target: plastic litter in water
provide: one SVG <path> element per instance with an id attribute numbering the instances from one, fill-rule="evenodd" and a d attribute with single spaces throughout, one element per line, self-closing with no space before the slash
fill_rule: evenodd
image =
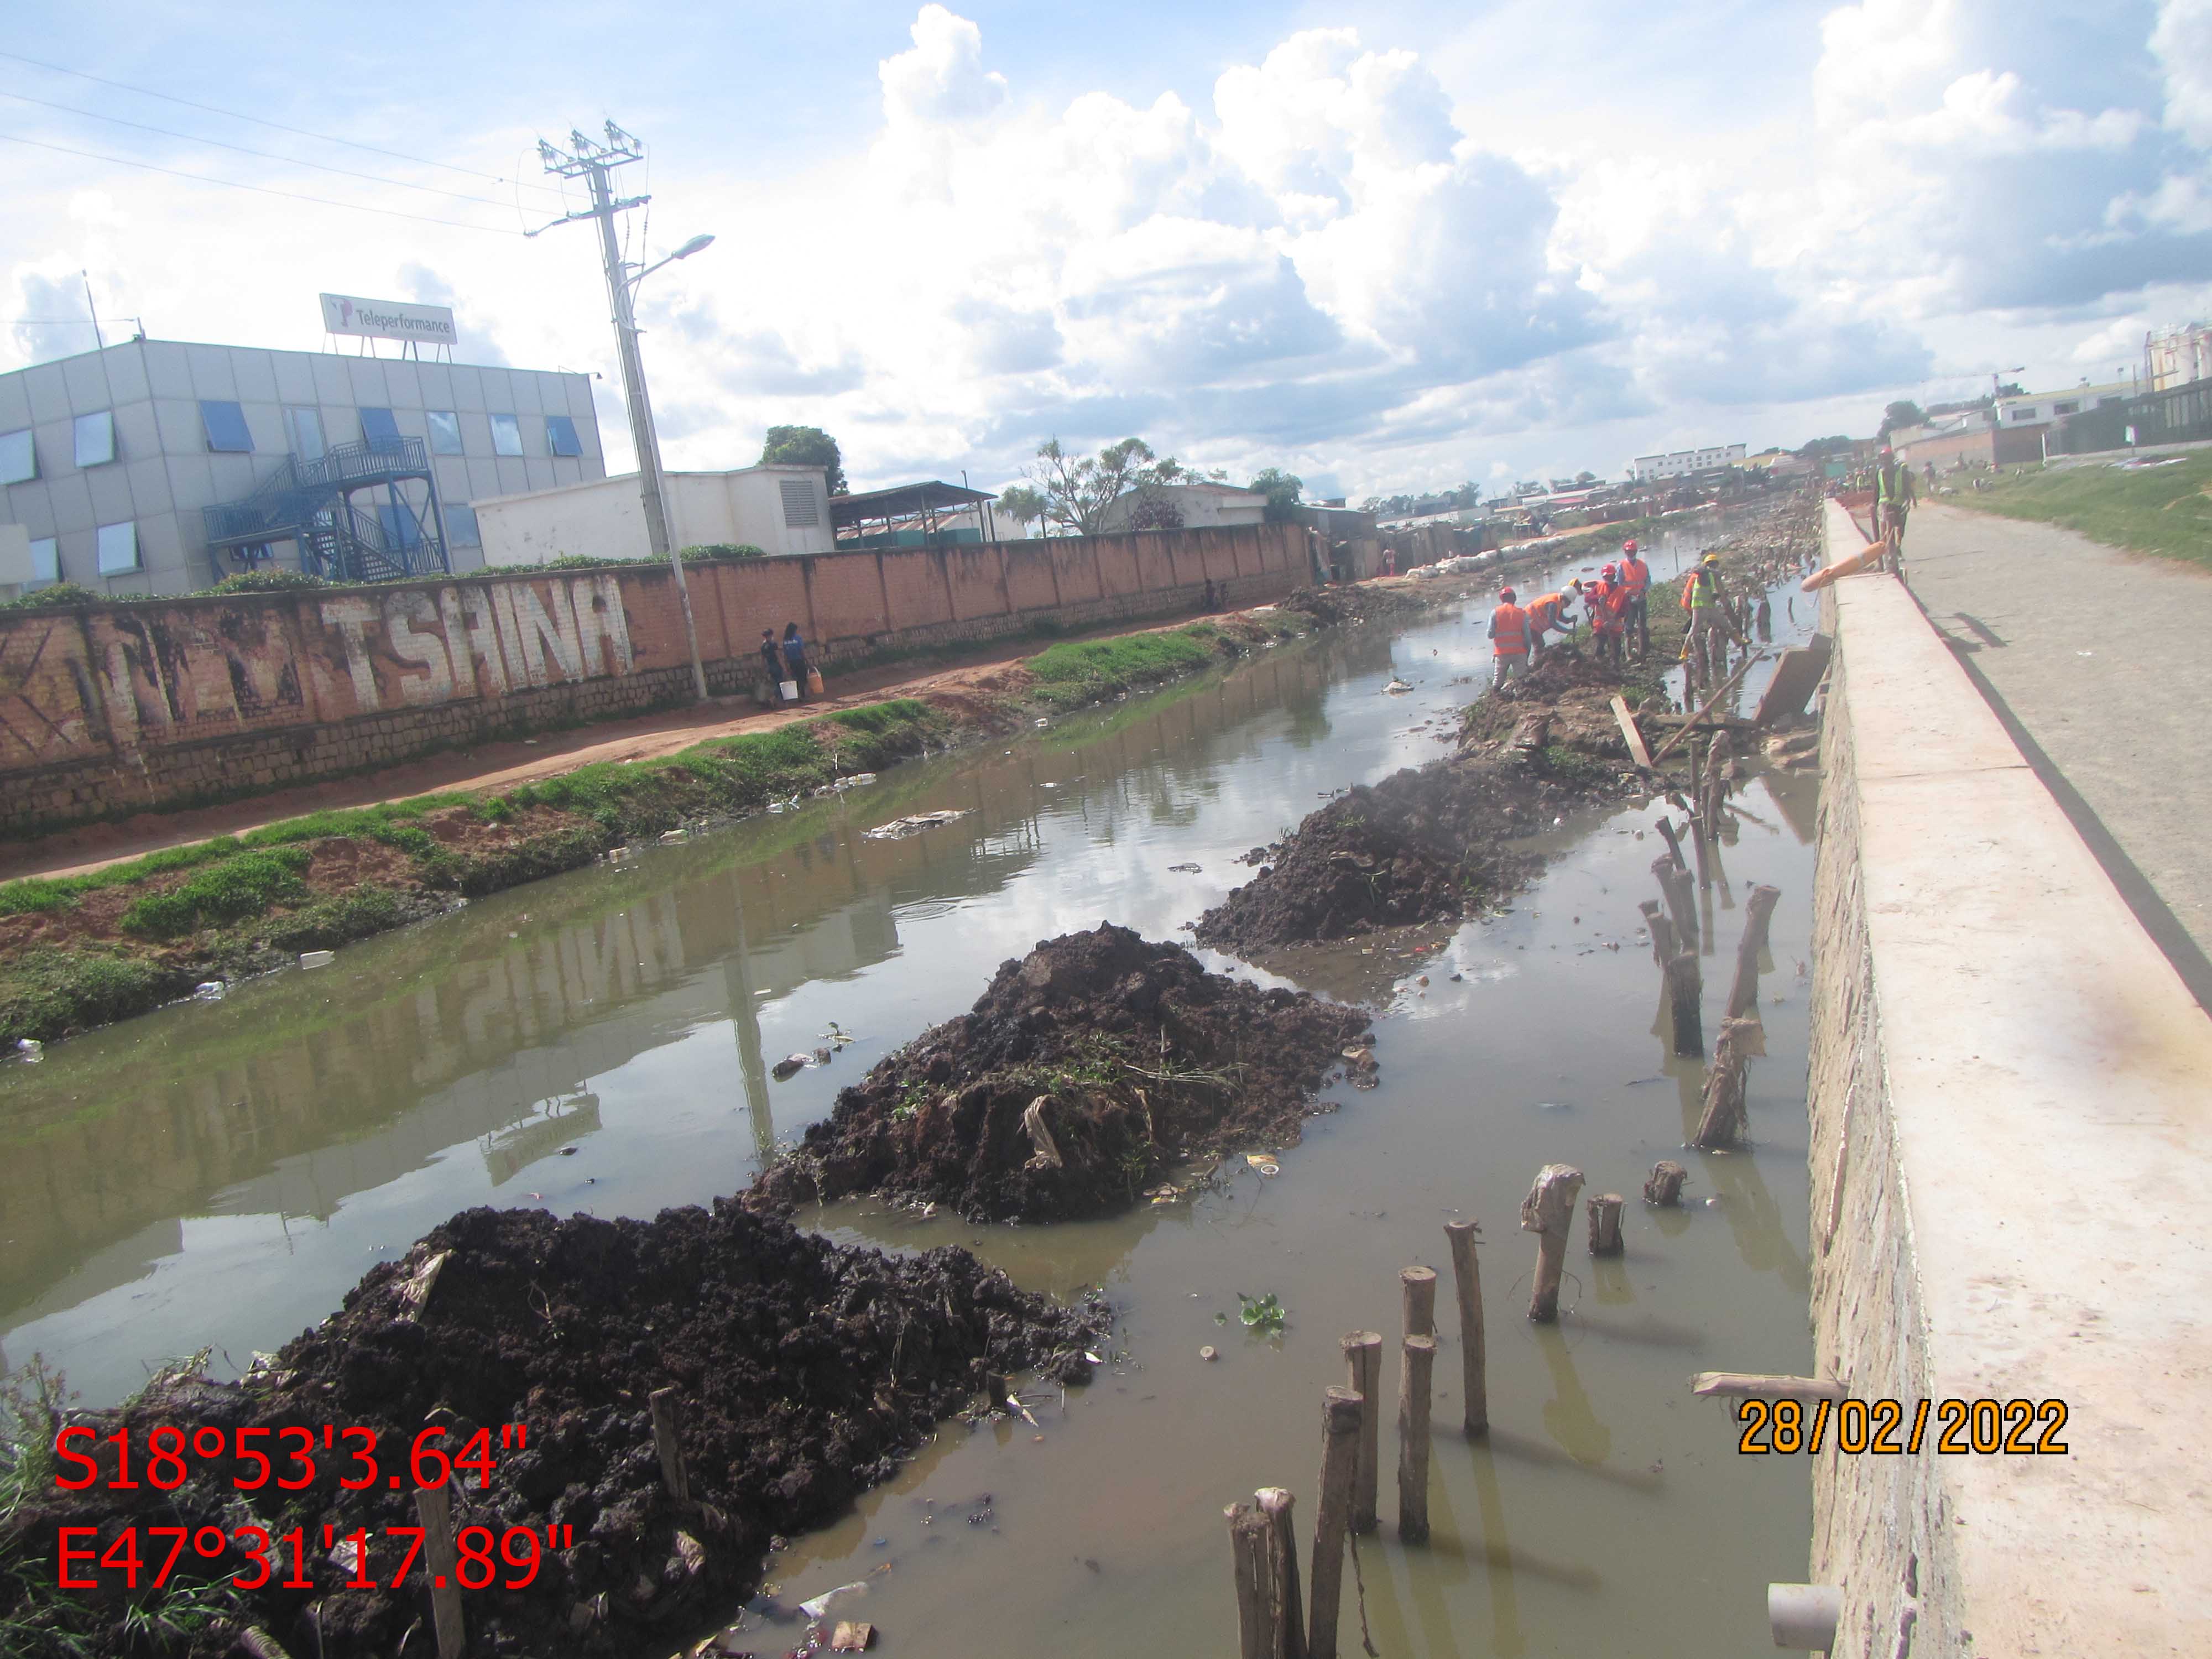
<path id="1" fill-rule="evenodd" d="M 227 983 L 221 980 L 211 980 L 197 985 L 193 994 L 198 1000 L 210 1001 L 221 1000 L 227 994 Z"/>
<path id="2" fill-rule="evenodd" d="M 335 961 L 335 953 L 329 950 L 318 950 L 302 953 L 299 958 L 299 966 L 304 969 L 312 969 L 329 965 Z"/>

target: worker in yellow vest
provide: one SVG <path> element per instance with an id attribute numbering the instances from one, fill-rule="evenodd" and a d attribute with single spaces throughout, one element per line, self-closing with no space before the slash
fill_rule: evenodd
<path id="1" fill-rule="evenodd" d="M 1519 678 L 1527 669 L 1529 641 L 1527 613 L 1515 603 L 1515 590 L 1509 586 L 1501 591 L 1500 602 L 1492 613 L 1487 635 L 1492 644 L 1494 657 L 1492 690 L 1501 688 L 1510 680 Z"/>
<path id="2" fill-rule="evenodd" d="M 1682 603 L 1690 614 L 1684 647 L 1685 659 L 1691 662 L 1700 684 L 1709 684 L 1726 668 L 1727 641 L 1733 639 L 1741 643 L 1729 618 L 1719 587 L 1720 559 L 1717 553 L 1707 552 L 1693 568 L 1683 588 Z"/>

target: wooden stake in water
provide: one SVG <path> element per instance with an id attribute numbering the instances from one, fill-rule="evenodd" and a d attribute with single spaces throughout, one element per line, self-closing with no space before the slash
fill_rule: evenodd
<path id="1" fill-rule="evenodd" d="M 1445 1227 L 1455 1275 L 1459 1314 L 1463 1369 L 1464 1430 L 1471 1437 L 1486 1433 L 1488 1425 L 1486 1399 L 1486 1349 L 1478 1263 L 1474 1248 L 1479 1224 L 1471 1219 L 1447 1223 Z"/>
<path id="2" fill-rule="evenodd" d="M 1585 1181 L 1581 1171 L 1567 1164 L 1548 1164 L 1540 1169 L 1520 1210 L 1521 1228 L 1538 1234 L 1539 1254 L 1528 1313 L 1530 1320 L 1544 1323 L 1556 1319 L 1559 1289 L 1576 1198 Z"/>
<path id="3" fill-rule="evenodd" d="M 418 1518 L 423 1529 L 423 1560 L 430 1588 L 438 1659 L 462 1659 L 465 1646 L 465 1633 L 448 1487 L 419 1487 L 415 1493 Z"/>
<path id="4" fill-rule="evenodd" d="M 1348 1385 L 1363 1397 L 1358 1467 L 1348 1522 L 1352 1532 L 1362 1534 L 1374 1531 L 1377 1522 L 1381 1334 L 1370 1331 L 1356 1331 L 1341 1338 L 1341 1346 L 1347 1363 Z"/>
<path id="5" fill-rule="evenodd" d="M 1324 1403 L 1324 1443 L 1314 1545 L 1310 1565 L 1310 1615 L 1307 1636 L 1310 1659 L 1336 1659 L 1339 1611 L 1352 1489 L 1357 1475 L 1363 1400 L 1355 1390 L 1333 1387 L 1326 1391 Z"/>
<path id="6" fill-rule="evenodd" d="M 1756 1013 L 1760 959 L 1766 948 L 1771 915 L 1781 896 L 1779 889 L 1763 884 L 1754 888 L 1746 902 L 1745 929 L 1738 950 L 1735 969 L 1726 1011 L 1729 1018 Z"/>
<path id="7" fill-rule="evenodd" d="M 1424 1266 L 1411 1266 L 1401 1271 L 1405 1334 L 1432 1335 L 1435 1330 L 1434 1312 L 1437 1276 L 1434 1270 Z"/>
<path id="8" fill-rule="evenodd" d="M 1683 1165 L 1673 1160 L 1659 1160 L 1654 1166 L 1643 1188 L 1643 1194 L 1647 1204 L 1662 1207 L 1679 1206 L 1680 1194 L 1687 1172 Z"/>
<path id="9" fill-rule="evenodd" d="M 1607 1194 L 1591 1197 L 1586 1200 L 1589 1251 L 1595 1256 L 1620 1255 L 1625 1250 L 1621 1219 L 1624 1200 L 1619 1194 Z"/>
<path id="10" fill-rule="evenodd" d="M 1704 1150 L 1717 1150 L 1735 1147 L 1741 1143 L 1747 1125 L 1746 1098 L 1747 1072 L 1751 1047 L 1760 1033 L 1757 1020 L 1749 1018 L 1724 1020 L 1707 1079 L 1704 1109 L 1692 1143 Z"/>
<path id="11" fill-rule="evenodd" d="M 1433 1336 L 1427 1334 L 1407 1334 L 1403 1340 L 1403 1365 L 1399 1407 L 1399 1537 L 1405 1543 L 1425 1542 L 1430 1534 L 1427 1494 L 1433 1362 L 1437 1350 Z"/>
<path id="12" fill-rule="evenodd" d="M 1240 1659 L 1275 1659 L 1270 1649 L 1261 1583 L 1265 1570 L 1262 1562 L 1270 1522 L 1250 1505 L 1239 1501 L 1224 1510 L 1230 1534 L 1238 1613 Z"/>
<path id="13" fill-rule="evenodd" d="M 1688 872 L 1668 859 L 1655 860 L 1651 868 L 1662 888 L 1673 921 L 1679 948 L 1694 949 L 1699 933 L 1694 885 Z"/>
<path id="14" fill-rule="evenodd" d="M 1263 1562 L 1267 1570 L 1263 1583 L 1263 1596 L 1272 1641 L 1271 1659 L 1306 1659 L 1305 1612 L 1302 1598 L 1293 1520 L 1294 1499 L 1288 1489 L 1265 1486 L 1255 1493 L 1258 1509 L 1269 1523 Z"/>
<path id="15" fill-rule="evenodd" d="M 1701 965 L 1692 946 L 1668 959 L 1664 971 L 1668 1004 L 1672 1052 L 1679 1057 L 1704 1054 L 1701 1012 L 1702 981 Z"/>

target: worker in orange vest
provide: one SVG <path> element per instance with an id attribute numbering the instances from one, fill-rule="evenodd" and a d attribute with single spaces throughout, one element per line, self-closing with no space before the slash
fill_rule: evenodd
<path id="1" fill-rule="evenodd" d="M 1624 614 L 1625 638 L 1632 638 L 1639 660 L 1649 653 L 1648 593 L 1652 578 L 1649 565 L 1641 558 L 1637 540 L 1631 538 L 1624 541 L 1620 570 L 1623 585 L 1626 592 L 1626 608 Z"/>
<path id="2" fill-rule="evenodd" d="M 1528 642 L 1528 614 L 1515 603 L 1515 590 L 1508 586 L 1501 591 L 1501 602 L 1492 613 L 1487 635 L 1493 646 L 1494 661 L 1492 690 L 1502 688 L 1509 680 L 1519 678 L 1527 669 Z"/>
<path id="3" fill-rule="evenodd" d="M 1602 570 L 1601 581 L 1585 592 L 1585 603 L 1593 625 L 1596 653 L 1601 661 L 1610 661 L 1617 670 L 1624 668 L 1627 590 L 1620 580 L 1617 565 L 1608 563 Z"/>
<path id="4" fill-rule="evenodd" d="M 1583 586 L 1578 580 L 1572 581 L 1568 589 L 1541 595 L 1526 608 L 1529 642 L 1529 664 L 1533 667 L 1542 660 L 1547 633 L 1571 634 L 1576 622 L 1569 611 L 1576 599 L 1583 597 Z"/>

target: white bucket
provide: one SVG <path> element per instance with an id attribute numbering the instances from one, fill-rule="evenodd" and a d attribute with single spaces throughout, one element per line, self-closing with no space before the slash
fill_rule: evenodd
<path id="1" fill-rule="evenodd" d="M 780 683 L 780 690 L 784 702 L 794 702 L 799 699 L 799 690 L 798 684 L 795 680 L 785 679 Z"/>

